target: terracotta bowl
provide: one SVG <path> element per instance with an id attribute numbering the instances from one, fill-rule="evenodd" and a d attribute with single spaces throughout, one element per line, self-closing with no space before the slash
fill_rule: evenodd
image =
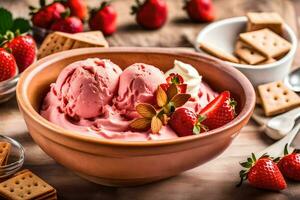
<path id="1" fill-rule="evenodd" d="M 83 177 L 95 183 L 112 186 L 127 186 L 144 184 L 176 175 L 182 172 L 198 166 L 212 159 L 224 151 L 238 134 L 240 130 L 248 121 L 252 113 L 255 103 L 255 94 L 252 85 L 242 73 L 225 63 L 202 54 L 170 49 L 154 48 L 87 48 L 62 52 L 52 55 L 41 60 L 31 66 L 22 74 L 17 87 L 17 100 L 31 136 L 38 145 L 50 156 L 59 163 Z M 203 76 L 205 81 L 216 91 L 230 90 L 238 102 L 237 117 L 232 121 L 224 126 L 204 134 L 167 140 L 142 142 L 111 141 L 66 130 L 48 121 L 39 115 L 39 109 L 42 101 L 49 88 L 49 84 L 55 81 L 62 69 L 72 62 L 92 57 L 108 58 L 123 68 L 137 62 L 141 62 L 154 65 L 165 71 L 172 67 L 175 59 L 192 64 Z"/>

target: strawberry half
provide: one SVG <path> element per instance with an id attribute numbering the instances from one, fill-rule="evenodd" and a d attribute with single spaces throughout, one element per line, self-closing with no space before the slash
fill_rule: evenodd
<path id="1" fill-rule="evenodd" d="M 287 145 L 286 144 L 284 152 L 285 156 L 281 159 L 280 160 L 277 165 L 284 176 L 292 180 L 299 181 L 300 181 L 300 150 L 297 149 L 292 153 L 290 155 L 287 149 Z"/>
<path id="2" fill-rule="evenodd" d="M 173 113 L 169 121 L 169 124 L 173 130 L 177 133 L 177 135 L 181 137 L 186 136 L 200 134 L 198 133 L 203 132 L 206 130 L 204 126 L 200 125 L 203 120 L 203 118 L 201 116 L 199 117 L 192 111 L 186 108 L 179 108 Z"/>
<path id="3" fill-rule="evenodd" d="M 12 54 L 8 53 L 5 49 L 1 48 L 0 49 L 0 82 L 11 78 L 16 75 L 17 65 L 15 59 Z"/>
<path id="4" fill-rule="evenodd" d="M 252 152 L 252 157 L 248 158 L 246 162 L 240 163 L 244 168 L 247 168 L 245 170 L 241 170 L 240 172 L 241 182 L 236 186 L 240 186 L 244 180 L 248 179 L 250 185 L 257 188 L 265 189 L 270 190 L 274 190 L 276 191 L 285 189 L 287 186 L 286 182 L 285 182 L 284 178 L 275 162 L 268 156 L 267 155 L 263 155 L 262 157 L 257 160 L 255 156 Z"/>
<path id="5" fill-rule="evenodd" d="M 228 91 L 224 91 L 211 102 L 201 110 L 199 114 L 206 118 L 202 121 L 202 124 L 208 127 L 209 130 L 214 129 L 220 127 L 234 119 L 236 115 L 235 110 L 235 108 L 237 104 L 234 100 L 230 98 L 230 92 Z"/>

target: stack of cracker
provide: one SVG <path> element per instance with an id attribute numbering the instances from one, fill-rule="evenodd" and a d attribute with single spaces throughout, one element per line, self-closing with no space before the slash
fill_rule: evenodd
<path id="1" fill-rule="evenodd" d="M 0 183 L 0 197 L 10 200 L 56 200 L 57 198 L 56 190 L 51 186 L 34 174 L 30 171 L 28 170 L 24 170 L 17 173 L 11 178 L 5 181 Z"/>
<path id="2" fill-rule="evenodd" d="M 108 47 L 108 44 L 103 35 L 102 32 L 98 31 L 91 31 L 89 32 L 85 32 L 73 34 L 66 33 L 60 32 L 55 32 L 48 35 L 43 42 L 39 49 L 38 54 L 38 59 L 40 59 L 51 54 L 67 50 L 79 48 L 90 47 Z"/>
<path id="3" fill-rule="evenodd" d="M 247 14 L 248 21 L 247 22 L 247 31 L 243 33 L 239 34 L 235 47 L 234 54 L 222 51 L 214 47 L 209 46 L 209 44 L 203 43 L 200 44 L 200 48 L 216 57 L 226 61 L 237 63 L 252 65 L 261 65 L 271 63 L 276 61 L 284 56 L 291 48 L 291 44 L 287 40 L 282 37 L 283 31 L 283 21 L 281 17 L 276 13 L 270 12 L 256 13 L 252 12 Z"/>

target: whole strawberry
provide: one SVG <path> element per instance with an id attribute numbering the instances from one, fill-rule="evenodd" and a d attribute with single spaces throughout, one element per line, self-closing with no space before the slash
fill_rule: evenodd
<path id="1" fill-rule="evenodd" d="M 71 12 L 71 16 L 75 16 L 82 20 L 82 21 L 87 18 L 88 10 L 87 6 L 84 0 L 67 0 L 66 5 L 69 9 L 70 7 Z"/>
<path id="2" fill-rule="evenodd" d="M 11 78 L 16 75 L 17 71 L 17 65 L 15 60 L 12 54 L 8 53 L 5 49 L 1 48 L 0 49 L 0 82 Z"/>
<path id="3" fill-rule="evenodd" d="M 186 108 L 180 107 L 182 108 L 178 108 L 171 116 L 170 121 L 169 119 L 169 124 L 173 130 L 177 133 L 177 135 L 181 137 L 184 136 L 195 135 L 200 133 L 201 132 L 205 131 L 205 129 L 201 124 L 201 123 L 203 119 L 202 117 L 197 117 L 197 115 L 192 111 Z"/>
<path id="4" fill-rule="evenodd" d="M 19 69 L 19 72 L 23 72 L 26 68 L 34 62 L 36 58 L 36 44 L 33 38 L 29 35 L 20 35 L 7 42 L 5 45 L 5 47 L 9 49 L 13 55 L 16 61 L 17 65 Z"/>
<path id="5" fill-rule="evenodd" d="M 189 17 L 194 21 L 199 22 L 210 22 L 214 20 L 215 18 L 214 8 L 211 0 L 185 0 L 185 4 L 184 8 L 187 12 Z"/>
<path id="6" fill-rule="evenodd" d="M 113 7 L 111 5 L 109 1 L 104 1 L 101 5 L 99 9 L 92 10 L 91 15 L 91 17 L 89 21 L 89 26 L 91 30 L 100 30 L 102 31 L 104 35 L 109 35 L 113 34 L 116 30 L 117 13 Z"/>
<path id="7" fill-rule="evenodd" d="M 295 150 L 293 153 L 289 154 L 287 149 L 287 145 L 286 144 L 284 152 L 285 156 L 281 159 L 280 160 L 277 165 L 284 176 L 292 180 L 299 181 L 300 181 L 300 152 L 299 150 Z"/>
<path id="8" fill-rule="evenodd" d="M 234 100 L 230 98 L 230 92 L 228 91 L 224 91 L 211 102 L 201 110 L 199 114 L 203 116 L 205 118 L 202 123 L 204 125 L 208 127 L 209 130 L 214 129 L 220 127 L 234 119 L 236 115 L 235 112 L 235 108 L 237 104 Z"/>
<path id="9" fill-rule="evenodd" d="M 136 14 L 136 20 L 139 25 L 147 29 L 157 29 L 163 26 L 166 22 L 168 13 L 167 6 L 166 2 L 163 0 L 147 0 L 143 1 L 143 4 L 140 0 L 136 0 L 137 5 L 133 6 L 132 7 L 132 14 Z"/>
<path id="10" fill-rule="evenodd" d="M 77 17 L 73 16 L 69 16 L 70 12 L 70 11 L 65 12 L 67 13 L 62 14 L 62 18 L 58 20 L 53 23 L 50 29 L 54 31 L 58 31 L 70 33 L 75 33 L 82 32 L 83 30 L 83 24 L 81 20 Z"/>
<path id="11" fill-rule="evenodd" d="M 38 27 L 49 29 L 52 23 L 57 20 L 61 18 L 61 14 L 65 12 L 66 10 L 62 3 L 56 2 L 46 6 L 44 1 L 41 1 L 40 4 L 41 4 L 41 8 L 38 10 L 37 11 L 34 7 L 30 7 L 30 9 L 33 11 L 30 13 L 32 16 L 32 20 L 31 18 L 33 25 L 34 25 Z"/>
<path id="12" fill-rule="evenodd" d="M 241 182 L 237 185 L 240 186 L 244 180 L 248 179 L 250 185 L 257 188 L 270 190 L 274 190 L 276 191 L 285 189 L 287 186 L 286 182 L 285 182 L 284 178 L 276 164 L 271 158 L 266 155 L 263 155 L 260 159 L 259 157 L 258 161 L 253 153 L 251 158 L 248 158 L 246 162 L 240 163 L 246 170 L 241 170 L 240 172 Z"/>

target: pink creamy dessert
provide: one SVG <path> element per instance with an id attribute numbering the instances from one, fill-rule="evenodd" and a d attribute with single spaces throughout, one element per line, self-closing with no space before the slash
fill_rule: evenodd
<path id="1" fill-rule="evenodd" d="M 152 134 L 151 130 L 144 132 L 132 130 L 129 125 L 133 119 L 140 115 L 135 111 L 135 106 L 139 103 L 146 103 L 155 104 L 155 93 L 159 85 L 166 82 L 165 74 L 157 68 L 153 66 L 141 63 L 137 63 L 128 67 L 122 72 L 121 68 L 109 60 L 94 58 L 75 62 L 67 66 L 60 74 L 56 82 L 50 85 L 50 89 L 43 102 L 40 112 L 43 117 L 53 123 L 71 131 L 75 131 L 81 134 L 91 135 L 96 137 L 115 140 L 138 141 L 169 139 L 178 137 L 176 133 L 167 125 L 162 127 L 158 134 Z M 201 81 L 201 77 L 200 77 L 196 86 L 187 90 L 195 93 L 191 101 L 187 102 L 184 106 L 189 108 L 197 113 L 217 95 L 209 86 Z M 187 73 L 183 77 L 189 78 L 187 71 L 182 70 L 182 73 Z M 189 81 L 191 86 L 194 80 L 192 76 Z M 177 65 L 180 75 L 180 70 Z M 173 69 L 176 69 L 176 65 Z"/>

